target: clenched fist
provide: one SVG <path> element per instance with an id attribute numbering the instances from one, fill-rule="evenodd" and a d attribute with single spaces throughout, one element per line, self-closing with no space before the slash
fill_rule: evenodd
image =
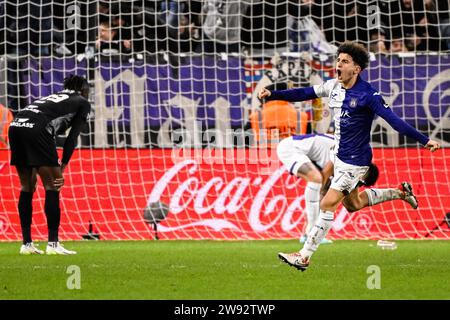
<path id="1" fill-rule="evenodd" d="M 271 91 L 265 88 L 263 88 L 259 91 L 258 96 L 258 98 L 261 99 L 268 97 L 271 95 Z"/>

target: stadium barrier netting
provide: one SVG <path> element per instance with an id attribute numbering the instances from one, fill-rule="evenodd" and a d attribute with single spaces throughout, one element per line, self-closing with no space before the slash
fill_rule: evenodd
<path id="1" fill-rule="evenodd" d="M 17 205 L 20 184 L 14 168 L 9 165 L 7 126 L 14 114 L 36 99 L 62 89 L 63 78 L 70 74 L 84 75 L 90 83 L 92 109 L 87 126 L 80 135 L 78 146 L 65 173 L 66 182 L 61 193 L 61 240 L 79 239 L 91 229 L 103 239 L 154 239 L 156 225 L 159 239 L 288 239 L 300 237 L 305 226 L 304 181 L 290 176 L 277 159 L 275 149 L 277 141 L 292 134 L 329 132 L 333 127 L 326 99 L 297 103 L 276 105 L 277 111 L 269 114 L 255 95 L 261 87 L 288 88 L 312 85 L 333 78 L 336 47 L 345 40 L 356 40 L 367 46 L 371 53 L 370 66 L 361 74 L 379 91 L 395 113 L 420 131 L 441 143 L 443 149 L 433 154 L 409 139 L 401 136 L 382 119 L 375 119 L 372 130 L 374 161 L 381 170 L 377 188 L 397 187 L 402 181 L 410 181 L 419 200 L 419 208 L 413 211 L 405 202 L 398 200 L 350 213 L 339 207 L 330 235 L 331 239 L 418 239 L 450 237 L 450 108 L 450 74 L 448 1 L 394 1 L 324 1 L 319 3 L 290 1 L 53 1 L 32 0 L 17 2 L 7 0 L 0 4 L 0 116 L 0 240 L 20 240 L 21 234 Z M 47 239 L 43 187 L 39 185 L 33 204 L 33 239 Z M 63 146 L 63 135 L 57 137 L 57 146 Z"/>

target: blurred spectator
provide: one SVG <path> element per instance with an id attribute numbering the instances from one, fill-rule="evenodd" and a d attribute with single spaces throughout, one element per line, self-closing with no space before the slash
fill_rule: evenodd
<path id="1" fill-rule="evenodd" d="M 270 0 L 260 1 L 257 0 L 253 1 L 249 1 L 249 5 L 242 21 L 242 43 L 249 51 L 254 52 L 260 51 L 265 55 L 272 56 L 274 50 L 283 49 L 287 50 L 290 44 L 289 37 L 289 15 L 292 17 L 299 17 L 303 14 L 301 10 L 308 9 L 310 0 L 305 2 L 306 6 L 299 5 L 299 0 Z"/>
<path id="2" fill-rule="evenodd" d="M 407 47 L 411 50 L 440 50 L 441 46 L 441 41 L 439 37 L 439 33 L 437 19 L 437 14 L 432 9 L 434 6 L 434 0 L 395 0 L 388 2 L 379 0 L 379 4 L 381 9 L 381 18 L 384 24 L 389 26 L 391 37 L 397 39 L 401 37 L 405 39 Z"/>
<path id="3" fill-rule="evenodd" d="M 53 37 L 55 42 L 59 44 L 54 47 L 54 53 L 57 55 L 85 53 L 86 48 L 90 43 L 93 48 L 97 33 L 98 23 L 97 6 L 97 2 L 92 2 L 69 0 L 52 0 L 53 8 Z"/>
<path id="4" fill-rule="evenodd" d="M 152 7 L 139 7 L 135 6 L 133 9 L 134 14 L 133 35 L 133 51 L 141 53 L 152 54 L 160 51 L 161 50 L 166 50 L 168 46 L 167 43 L 167 29 L 165 26 L 165 22 L 161 20 L 161 16 L 159 12 Z"/>
<path id="5" fill-rule="evenodd" d="M 27 54 L 36 55 L 49 55 L 52 38 L 52 4 L 44 0 L 30 0 L 26 2 L 18 2 L 16 7 L 12 2 L 6 2 L 6 12 L 8 18 L 12 18 L 8 23 L 9 31 L 8 37 L 9 41 L 17 46 L 11 46 L 8 52 L 15 53 L 22 55 Z"/>
<path id="6" fill-rule="evenodd" d="M 120 26 L 114 26 L 110 20 L 104 20 L 100 22 L 99 29 L 98 38 L 96 41 L 96 49 L 103 53 L 113 53 L 117 54 L 122 53 L 129 53 L 131 50 L 131 41 L 128 39 L 120 39 Z"/>
<path id="7" fill-rule="evenodd" d="M 420 38 L 419 41 L 416 38 L 416 50 L 425 51 L 429 50 L 434 51 L 440 50 L 445 46 L 440 38 L 439 31 L 438 14 L 437 16 L 435 0 L 422 0 L 419 4 L 414 3 L 413 10 L 415 11 L 420 10 L 424 10 L 424 14 L 418 18 L 420 18 L 417 24 L 416 29 L 416 35 Z"/>
<path id="8" fill-rule="evenodd" d="M 202 32 L 203 30 L 203 35 L 202 48 L 198 48 L 200 52 L 240 52 L 240 46 L 242 22 L 242 18 L 249 4 L 247 0 L 206 0 L 203 9 L 204 17 Z"/>
<path id="9" fill-rule="evenodd" d="M 436 26 L 438 30 L 438 36 L 441 41 L 441 45 L 440 50 L 450 50 L 450 4 L 448 0 L 425 0 L 425 6 L 427 10 L 436 20 Z M 435 21 L 431 21 L 432 23 Z"/>
<path id="10" fill-rule="evenodd" d="M 161 2 L 161 6 L 160 11 L 162 15 L 162 20 L 166 22 L 169 26 L 169 27 L 174 28 L 176 29 L 179 25 L 179 21 L 184 12 L 186 5 L 186 1 L 184 0 L 164 0 L 162 1 Z"/>
<path id="11" fill-rule="evenodd" d="M 133 7 L 131 3 L 125 1 L 121 1 L 110 6 L 109 16 L 112 22 L 112 26 L 118 27 L 118 31 L 120 39 L 125 39 L 130 40 L 132 33 L 132 27 L 134 24 L 134 20 Z"/>
<path id="12" fill-rule="evenodd" d="M 384 1 L 380 1 L 381 8 L 382 12 L 381 16 L 384 24 L 390 28 L 390 34 L 392 38 L 399 38 L 404 37 L 405 34 L 413 34 L 415 31 L 415 25 L 420 19 L 423 15 L 423 11 L 414 13 L 412 5 L 412 0 L 395 0 L 388 2 Z"/>
<path id="13" fill-rule="evenodd" d="M 191 9 L 191 3 L 195 3 L 198 1 L 184 1 L 183 4 L 177 2 L 175 6 L 171 6 L 171 2 L 161 1 L 158 3 L 152 1 L 150 2 L 145 2 L 146 7 L 141 7 L 136 5 L 125 7 L 124 6 L 118 7 L 118 11 L 112 10 L 114 16 L 120 15 L 114 21 L 125 28 L 131 36 L 132 42 L 132 48 L 134 53 L 144 53 L 151 54 L 163 51 L 167 51 L 171 53 L 183 52 L 192 50 L 191 34 L 194 30 L 189 20 L 190 15 L 185 12 Z M 183 9 L 183 12 L 177 10 Z M 172 11 L 168 9 L 172 8 Z"/>
<path id="14" fill-rule="evenodd" d="M 161 19 L 167 29 L 167 33 L 169 40 L 168 46 L 169 51 L 173 53 L 193 51 L 192 42 L 192 38 L 199 35 L 195 35 L 196 29 L 194 22 L 190 22 L 190 16 L 188 13 L 191 9 L 190 1 L 182 0 L 165 0 L 161 2 Z"/>
<path id="15" fill-rule="evenodd" d="M 415 33 L 411 34 L 405 34 L 404 37 L 404 43 L 407 50 L 407 51 L 426 50 L 427 50 L 428 46 L 426 42 L 425 38 L 420 36 Z"/>
<path id="16" fill-rule="evenodd" d="M 389 52 L 386 45 L 386 35 L 384 29 L 380 28 L 381 29 L 377 29 L 370 32 L 369 47 L 369 51 L 375 53 L 380 53 L 384 54 Z"/>
<path id="17" fill-rule="evenodd" d="M 321 13 L 321 6 L 317 5 L 315 0 L 299 0 L 295 5 L 297 8 L 291 11 L 292 15 L 287 18 L 292 21 L 288 22 L 289 30 L 289 38 L 291 42 L 291 51 L 297 52 L 300 51 L 308 51 L 313 50 L 313 44 L 316 48 L 321 45 L 320 42 L 327 42 L 324 34 L 321 28 L 322 24 Z"/>
<path id="18" fill-rule="evenodd" d="M 403 37 L 400 37 L 392 39 L 390 47 L 390 51 L 393 53 L 407 52 L 408 50 L 405 44 Z"/>
<path id="19" fill-rule="evenodd" d="M 105 14 L 105 15 L 109 13 L 109 2 L 105 1 L 99 1 L 98 4 L 97 11 L 100 15 Z"/>
<path id="20" fill-rule="evenodd" d="M 357 40 L 363 43 L 367 43 L 368 39 L 368 28 L 367 3 L 365 2 L 354 0 L 324 0 L 322 13 L 323 17 L 323 29 L 328 41 L 337 45 L 341 44 L 347 40 Z"/>

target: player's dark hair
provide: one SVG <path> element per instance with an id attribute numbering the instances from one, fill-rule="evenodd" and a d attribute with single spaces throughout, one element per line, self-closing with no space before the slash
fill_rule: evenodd
<path id="1" fill-rule="evenodd" d="M 89 86 L 89 85 L 87 81 L 84 77 L 75 75 L 70 75 L 64 79 L 64 89 L 67 89 L 76 91 L 81 92 L 84 86 Z"/>
<path id="2" fill-rule="evenodd" d="M 368 66 L 369 62 L 369 54 L 366 48 L 362 45 L 358 43 L 354 42 L 347 41 L 342 44 L 338 48 L 337 52 L 338 56 L 341 53 L 345 53 L 351 56 L 354 62 L 361 67 L 361 70 L 363 70 Z"/>

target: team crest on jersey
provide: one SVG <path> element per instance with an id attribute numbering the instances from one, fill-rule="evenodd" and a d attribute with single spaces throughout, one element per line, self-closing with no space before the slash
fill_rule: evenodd
<path id="1" fill-rule="evenodd" d="M 350 105 L 350 107 L 354 108 L 356 107 L 358 103 L 358 99 L 356 98 L 352 98 L 349 105 Z"/>

